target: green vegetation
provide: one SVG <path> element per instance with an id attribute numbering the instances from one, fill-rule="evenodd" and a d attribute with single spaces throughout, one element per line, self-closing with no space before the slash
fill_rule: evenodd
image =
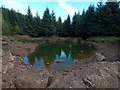
<path id="1" fill-rule="evenodd" d="M 39 43 L 43 42 L 48 41 L 48 38 L 44 37 L 39 37 L 39 38 L 27 36 L 22 36 L 24 35 L 20 36 L 22 35 L 17 35 L 15 36 L 9 36 L 5 37 L 8 42 L 11 41 L 9 42 L 20 43 L 36 43 L 36 42 L 38 43 L 41 42 Z"/>
<path id="2" fill-rule="evenodd" d="M 32 39 L 22 38 L 16 38 L 15 41 L 23 43 L 32 42 Z"/>
<path id="3" fill-rule="evenodd" d="M 14 40 L 15 42 L 28 43 L 37 42 L 38 43 L 40 41 L 45 41 L 46 40 L 47 42 L 47 38 L 42 37 L 38 38 L 32 37 L 28 38 L 20 37 L 19 38 L 15 38 Z"/>
<path id="4" fill-rule="evenodd" d="M 97 7 L 94 7 L 94 5 L 90 5 L 86 11 L 83 10 L 83 12 L 80 16 L 79 12 L 75 13 L 75 14 L 72 19 L 72 21 L 69 19 L 72 18 L 68 15 L 67 19 L 62 22 L 61 17 L 59 17 L 57 21 L 54 11 L 53 10 L 51 14 L 48 7 L 44 12 L 42 20 L 37 13 L 35 17 L 33 17 L 31 10 L 31 9 L 28 5 L 28 8 L 27 15 L 22 15 L 21 13 L 17 12 L 12 9 L 10 10 L 3 7 L 1 7 L 3 16 L 2 20 L 3 22 L 2 27 L 3 35 L 29 35 L 35 37 L 49 37 L 55 35 L 62 37 L 79 37 L 86 38 L 96 36 L 119 36 L 120 34 L 120 9 L 119 2 L 108 2 L 104 3 L 100 2 L 97 4 Z M 24 39 L 19 41 L 23 41 L 24 43 Z"/>
<path id="5" fill-rule="evenodd" d="M 91 37 L 87 39 L 87 40 L 91 42 L 104 43 L 118 43 L 120 40 L 120 38 L 116 37 L 104 36 L 100 37 Z"/>

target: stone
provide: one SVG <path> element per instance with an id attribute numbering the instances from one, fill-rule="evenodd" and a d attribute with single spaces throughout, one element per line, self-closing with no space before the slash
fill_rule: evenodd
<path id="1" fill-rule="evenodd" d="M 6 42 L 2 42 L 3 45 L 10 45 Z"/>
<path id="2" fill-rule="evenodd" d="M 47 62 L 47 66 L 48 65 L 51 63 Z"/>
<path id="3" fill-rule="evenodd" d="M 53 76 L 49 76 L 47 84 L 47 87 L 49 87 L 53 81 L 54 80 Z"/>
<path id="4" fill-rule="evenodd" d="M 72 70 L 75 70 L 75 67 L 72 67 Z"/>
<path id="5" fill-rule="evenodd" d="M 95 88 L 94 84 L 87 78 L 84 78 L 83 81 L 87 86 L 87 87 L 91 88 Z"/>
<path id="6" fill-rule="evenodd" d="M 11 85 L 10 88 L 15 88 L 15 86 L 13 85 Z"/>
<path id="7" fill-rule="evenodd" d="M 76 64 L 80 61 L 77 60 L 75 60 L 74 63 Z"/>
<path id="8" fill-rule="evenodd" d="M 106 59 L 106 57 L 100 53 L 97 53 L 95 54 L 96 58 L 97 61 L 102 61 Z"/>
<path id="9" fill-rule="evenodd" d="M 64 72 L 63 75 L 67 75 L 67 72 Z"/>
<path id="10" fill-rule="evenodd" d="M 67 70 L 66 68 L 65 72 L 69 72 L 68 68 Z"/>
<path id="11" fill-rule="evenodd" d="M 22 58 L 17 56 L 15 58 L 17 64 L 20 65 L 22 64 Z"/>
<path id="12" fill-rule="evenodd" d="M 54 60 L 54 62 L 58 63 L 63 62 L 65 61 L 63 60 Z"/>
<path id="13" fill-rule="evenodd" d="M 13 62 L 15 58 L 15 55 L 14 57 L 10 51 L 9 53 L 9 57 L 8 55 L 9 59 L 8 61 L 10 62 Z"/>

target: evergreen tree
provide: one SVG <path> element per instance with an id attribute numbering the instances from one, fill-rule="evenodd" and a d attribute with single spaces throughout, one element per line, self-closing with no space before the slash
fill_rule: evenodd
<path id="1" fill-rule="evenodd" d="M 42 36 L 41 25 L 41 20 L 38 14 L 37 12 L 36 17 L 34 17 L 34 36 L 38 37 Z"/>
<path id="2" fill-rule="evenodd" d="M 26 31 L 27 27 L 26 18 L 27 16 L 20 14 L 19 16 L 20 24 L 20 28 L 21 30 L 20 34 L 24 35 L 28 33 Z"/>
<path id="3" fill-rule="evenodd" d="M 5 35 L 10 35 L 11 33 L 10 28 L 10 24 L 6 21 L 3 19 L 2 22 L 2 34 Z"/>
<path id="4" fill-rule="evenodd" d="M 72 27 L 70 36 L 78 37 L 80 33 L 81 27 L 81 17 L 78 11 L 77 15 L 75 12 L 75 16 L 74 14 L 72 22 Z"/>
<path id="5" fill-rule="evenodd" d="M 95 28 L 94 25 L 95 27 L 95 22 L 96 18 L 95 17 L 95 13 L 94 6 L 92 5 L 90 5 L 83 18 L 83 23 L 84 21 L 83 25 L 84 27 L 83 28 L 84 32 L 83 30 L 84 33 L 82 34 L 86 35 L 83 37 L 86 38 L 90 36 L 94 36 L 95 30 L 94 32 Z"/>
<path id="6" fill-rule="evenodd" d="M 43 15 L 42 24 L 43 36 L 49 36 L 53 35 L 53 30 L 51 24 L 52 26 L 51 20 L 51 16 L 48 8 L 45 9 L 47 10 L 45 10 Z"/>
<path id="7" fill-rule="evenodd" d="M 29 6 L 28 7 L 27 15 L 24 15 L 12 9 L 10 10 L 6 8 L 2 7 L 1 6 L 2 12 L 2 29 L 3 35 L 8 35 L 21 34 L 33 36 L 37 37 L 41 37 L 48 36 L 57 35 L 65 37 L 80 37 L 87 38 L 91 36 L 101 36 L 106 35 L 115 36 L 119 36 L 120 34 L 120 6 L 119 2 L 107 2 L 103 4 L 101 0 L 97 5 L 97 7 L 95 7 L 92 5 L 90 5 L 86 11 L 84 9 L 82 15 L 78 14 L 80 13 L 75 13 L 75 14 L 72 19 L 72 23 L 70 20 L 70 16 L 68 15 L 67 19 L 62 23 L 61 17 L 60 16 L 56 22 L 56 18 L 55 13 L 53 10 L 52 13 L 50 13 L 48 8 L 46 8 L 45 12 L 44 10 L 43 19 L 40 19 L 39 15 L 37 13 L 35 17 L 34 18 L 31 12 L 31 10 Z"/>
<path id="8" fill-rule="evenodd" d="M 51 27 L 54 35 L 58 34 L 57 33 L 57 25 L 56 27 L 57 24 L 55 15 L 54 11 L 52 11 L 51 18 Z"/>
<path id="9" fill-rule="evenodd" d="M 70 36 L 71 32 L 70 33 L 71 25 L 70 16 L 68 15 L 67 19 L 64 21 L 63 26 L 62 36 L 66 37 Z"/>
<path id="10" fill-rule="evenodd" d="M 119 17 L 120 19 L 119 8 L 119 3 L 117 2 L 106 2 L 106 6 L 110 11 L 110 13 L 107 18 L 108 18 L 108 24 L 109 22 L 108 28 L 105 29 L 107 30 L 105 34 L 112 35 L 114 35 L 118 33 L 119 31 L 120 33 L 120 28 L 119 30 L 120 26 L 120 24 Z M 109 33 L 108 34 L 108 32 L 109 32 Z"/>
<path id="11" fill-rule="evenodd" d="M 63 26 L 62 25 L 62 21 L 61 17 L 59 17 L 57 23 L 57 35 L 62 36 Z"/>
<path id="12" fill-rule="evenodd" d="M 118 31 L 119 33 L 119 29 L 118 29 L 120 25 L 117 23 L 120 22 L 118 18 L 120 17 L 118 14 L 119 12 L 119 6 L 118 2 L 106 2 L 105 5 L 98 5 L 97 10 L 98 21 L 97 24 L 99 31 L 97 34 L 102 35 L 113 35 L 117 34 Z"/>
<path id="13" fill-rule="evenodd" d="M 27 24 L 26 29 L 26 34 L 31 35 L 33 35 L 34 30 L 33 29 L 33 17 L 31 12 L 31 8 L 28 6 L 27 14 L 26 21 L 26 26 Z"/>

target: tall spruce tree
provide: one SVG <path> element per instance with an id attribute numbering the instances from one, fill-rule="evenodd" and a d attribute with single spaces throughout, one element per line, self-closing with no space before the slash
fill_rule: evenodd
<path id="1" fill-rule="evenodd" d="M 55 14 L 55 13 L 52 9 L 51 18 L 51 27 L 54 35 L 57 35 L 57 25 L 56 27 L 57 24 Z"/>
<path id="2" fill-rule="evenodd" d="M 38 14 L 37 12 L 36 15 L 33 19 L 34 25 L 34 32 L 33 33 L 35 37 L 39 37 L 42 36 L 41 25 L 41 20 L 39 15 Z"/>
<path id="3" fill-rule="evenodd" d="M 106 6 L 110 11 L 110 13 L 107 18 L 108 18 L 108 22 L 109 24 L 107 30 L 105 34 L 111 35 L 115 35 L 116 34 L 119 32 L 120 32 L 120 23 L 119 18 L 120 18 L 119 14 L 120 16 L 119 11 L 119 3 L 117 2 L 106 2 Z M 109 32 L 109 33 L 108 34 L 108 32 Z"/>
<path id="4" fill-rule="evenodd" d="M 51 16 L 48 8 L 45 9 L 47 10 L 45 10 L 43 15 L 42 24 L 43 36 L 49 36 L 53 35 L 53 30 L 51 24 L 52 26 L 51 20 Z"/>
<path id="5" fill-rule="evenodd" d="M 81 21 L 82 23 L 81 19 L 82 19 L 80 14 L 78 13 L 80 12 L 76 13 L 75 14 L 73 17 L 72 24 L 71 35 L 69 36 L 78 37 L 79 36 L 81 29 Z"/>
<path id="6" fill-rule="evenodd" d="M 62 21 L 61 17 L 59 17 L 57 23 L 57 35 L 62 36 L 62 34 L 63 28 Z"/>
<path id="7" fill-rule="evenodd" d="M 67 19 L 64 21 L 63 26 L 62 36 L 66 37 L 70 36 L 71 32 L 70 33 L 71 25 L 70 16 L 68 15 Z"/>
<path id="8" fill-rule="evenodd" d="M 85 35 L 84 38 L 86 38 L 90 36 L 94 36 L 95 31 L 93 30 L 95 30 L 94 25 L 95 27 L 95 18 L 96 20 L 95 16 L 95 12 L 94 8 L 96 8 L 92 5 L 91 4 L 88 8 L 88 9 L 85 14 L 83 18 L 83 23 L 84 21 L 83 27 L 84 25 L 83 30 L 84 30 L 83 33 Z"/>
<path id="9" fill-rule="evenodd" d="M 28 6 L 27 14 L 26 23 L 27 27 L 26 28 L 26 34 L 31 35 L 33 35 L 34 30 L 33 27 L 33 17 L 31 12 L 31 8 Z"/>

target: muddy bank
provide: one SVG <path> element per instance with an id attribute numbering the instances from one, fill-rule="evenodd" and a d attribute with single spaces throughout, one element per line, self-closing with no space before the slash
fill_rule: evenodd
<path id="1" fill-rule="evenodd" d="M 9 37 L 3 36 L 5 39 L 10 38 L 10 41 L 16 41 L 21 42 L 25 42 L 30 43 L 28 42 L 33 43 L 41 43 L 39 44 L 44 43 L 51 43 L 54 42 L 52 43 L 59 42 L 72 42 L 76 43 L 79 42 L 83 42 L 82 38 L 78 37 L 77 38 L 73 37 L 74 38 L 68 37 L 60 37 L 56 36 L 46 37 L 41 37 L 37 38 L 25 35 L 17 35 L 13 36 L 7 36 Z"/>
<path id="2" fill-rule="evenodd" d="M 2 87 L 5 88 L 118 88 L 119 84 L 120 77 L 119 70 L 119 64 L 120 66 L 119 58 L 116 58 L 117 55 L 118 57 L 120 53 L 118 51 L 118 45 L 110 44 L 96 44 L 96 49 L 97 49 L 96 53 L 103 53 L 101 54 L 105 56 L 105 59 L 102 60 L 102 59 L 95 55 L 94 55 L 91 57 L 81 61 L 82 62 L 77 62 L 76 60 L 76 64 L 72 65 L 69 65 L 65 70 L 61 70 L 59 71 L 46 68 L 44 69 L 40 69 L 33 67 L 29 65 L 26 65 L 22 63 L 22 58 L 32 52 L 33 52 L 37 44 L 33 43 L 27 43 L 23 44 L 7 42 L 8 41 L 3 41 L 2 64 L 3 62 L 2 71 Z M 98 61 L 98 57 L 100 60 L 102 61 Z"/>
<path id="3" fill-rule="evenodd" d="M 2 47 L 5 52 L 10 51 L 13 56 L 17 56 L 22 58 L 27 55 L 29 54 L 27 53 L 32 53 L 35 49 L 38 44 L 36 43 L 18 43 L 20 42 L 15 43 L 10 41 L 10 39 L 4 36 L 2 39 Z"/>

